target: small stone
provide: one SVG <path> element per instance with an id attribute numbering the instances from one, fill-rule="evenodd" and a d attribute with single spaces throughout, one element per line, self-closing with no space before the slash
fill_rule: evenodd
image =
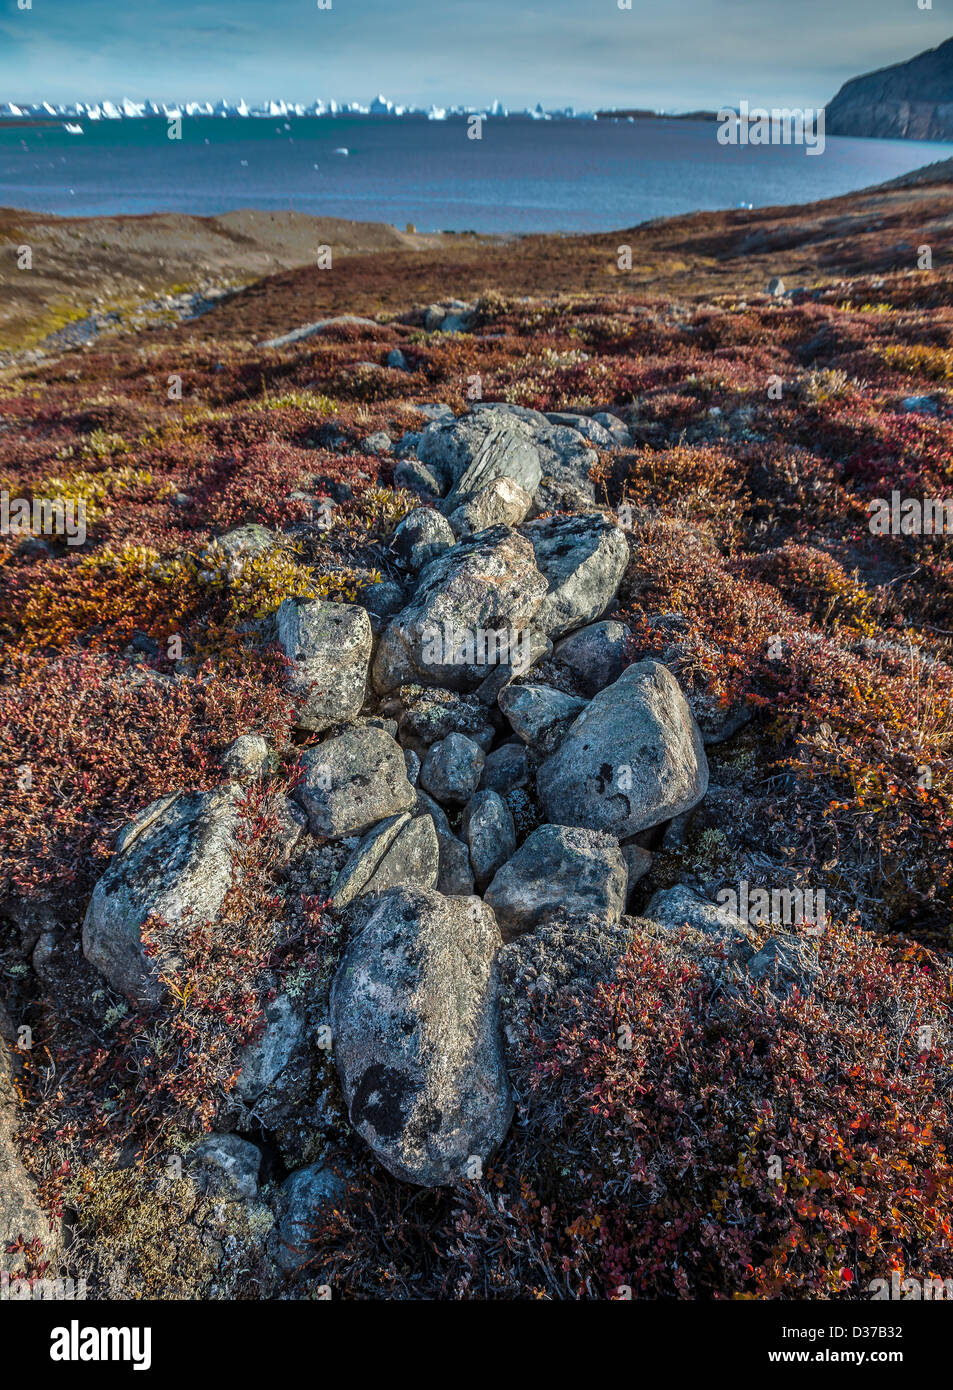
<path id="1" fill-rule="evenodd" d="M 243 1198 L 253 1198 L 257 1193 L 261 1159 L 261 1152 L 256 1146 L 234 1134 L 215 1135 L 201 1143 L 193 1150 L 192 1156 L 202 1163 L 220 1170 Z"/>
<path id="2" fill-rule="evenodd" d="M 603 621 L 579 629 L 561 640 L 554 648 L 553 659 L 570 672 L 578 689 L 588 696 L 593 696 L 619 678 L 629 661 L 628 651 L 631 632 L 626 625 L 613 621 Z"/>
<path id="3" fill-rule="evenodd" d="M 514 527 L 520 524 L 528 514 L 533 499 L 518 483 L 508 477 L 499 477 L 475 494 L 466 502 L 452 511 L 448 519 L 453 532 L 457 538 L 464 538 L 498 525 Z"/>
<path id="4" fill-rule="evenodd" d="M 262 736 L 255 734 L 248 734 L 237 737 L 226 751 L 222 761 L 224 769 L 231 775 L 239 779 L 257 777 L 267 769 L 270 758 L 270 754 L 267 742 Z"/>
<path id="5" fill-rule="evenodd" d="M 483 892 L 498 870 L 516 851 L 516 835 L 512 814 L 507 804 L 496 791 L 477 791 L 467 804 L 462 817 L 461 832 L 469 848 L 469 855 L 477 890 Z"/>
<path id="6" fill-rule="evenodd" d="M 526 747 L 522 742 L 507 742 L 487 755 L 480 783 L 479 790 L 493 790 L 503 795 L 516 788 L 525 787 L 529 781 L 529 764 Z"/>
<path id="7" fill-rule="evenodd" d="M 461 734 L 454 733 L 430 748 L 422 764 L 420 776 L 421 785 L 443 805 L 464 805 L 477 789 L 485 760 L 483 750 L 473 741 Z"/>

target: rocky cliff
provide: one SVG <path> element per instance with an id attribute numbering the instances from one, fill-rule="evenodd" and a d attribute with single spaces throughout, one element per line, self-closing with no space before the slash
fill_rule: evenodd
<path id="1" fill-rule="evenodd" d="M 935 49 L 929 50 L 907 61 L 852 79 L 844 85 L 827 107 L 827 134 L 844 136 L 941 140 L 953 139 L 953 42 L 952 38 Z"/>

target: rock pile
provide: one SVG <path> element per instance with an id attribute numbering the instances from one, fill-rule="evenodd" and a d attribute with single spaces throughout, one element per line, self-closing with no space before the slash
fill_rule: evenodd
<path id="1" fill-rule="evenodd" d="M 397 481 L 422 499 L 391 537 L 391 557 L 404 597 L 401 607 L 373 626 L 363 605 L 286 600 L 276 621 L 298 728 L 312 740 L 301 758 L 301 777 L 281 813 L 288 854 L 311 864 L 336 846 L 338 868 L 327 894 L 341 925 L 343 950 L 329 999 L 333 1056 L 350 1124 L 394 1176 L 432 1187 L 479 1176 L 508 1130 L 513 1110 L 502 1032 L 500 973 L 518 981 L 536 938 L 566 958 L 555 974 L 571 977 L 583 942 L 624 943 L 627 902 L 652 860 L 645 842 L 704 798 L 709 776 L 702 734 L 675 676 L 656 660 L 638 660 L 628 628 L 610 615 L 629 557 L 629 538 L 598 505 L 590 471 L 600 449 L 626 447 L 626 430 L 614 416 L 543 415 L 514 407 L 480 406 L 458 419 L 441 410 L 397 467 Z M 163 798 L 126 829 L 88 907 L 83 936 L 85 954 L 115 989 L 145 1001 L 161 1000 L 164 961 L 141 938 L 148 917 L 215 919 L 228 886 L 242 783 L 274 764 L 269 749 L 248 738 L 228 753 L 230 780 L 212 792 Z M 263 1122 L 287 1123 L 310 1076 L 308 1011 L 283 995 L 269 1004 L 264 1037 L 245 1057 L 235 1101 Z M 338 1179 L 311 1165 L 287 1179 L 282 1231 L 298 1231 L 302 1204 L 341 1193 Z M 579 499 L 573 512 L 547 515 L 554 495 Z M 683 902 L 660 914 L 661 928 L 688 910 Z M 701 931 L 733 931 L 731 924 L 705 919 Z"/>

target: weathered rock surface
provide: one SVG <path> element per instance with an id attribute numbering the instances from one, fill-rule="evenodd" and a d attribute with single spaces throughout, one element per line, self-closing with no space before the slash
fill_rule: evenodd
<path id="1" fill-rule="evenodd" d="M 526 748 L 522 742 L 506 742 L 487 755 L 478 790 L 491 790 L 504 794 L 514 789 L 526 786 L 529 780 L 530 772 Z"/>
<path id="2" fill-rule="evenodd" d="M 173 962 L 161 952 L 146 958 L 140 929 L 150 916 L 175 925 L 186 918 L 197 923 L 215 919 L 231 882 L 241 790 L 234 782 L 211 791 L 163 798 L 149 807 L 119 837 L 117 853 L 93 891 L 83 925 L 83 953 L 116 990 L 145 1002 L 157 1002 L 162 992 L 158 976 Z"/>
<path id="3" fill-rule="evenodd" d="M 550 822 L 606 830 L 623 840 L 689 810 L 701 800 L 708 787 L 708 765 L 701 736 L 678 684 L 667 669 L 655 661 L 643 661 L 629 667 L 614 684 L 595 696 L 573 725 L 557 752 L 540 767 L 537 780 L 540 798 Z"/>
<path id="4" fill-rule="evenodd" d="M 277 632 L 279 645 L 292 664 L 288 677 L 289 690 L 300 703 L 296 716 L 297 727 L 313 732 L 319 732 L 357 715 L 364 701 L 373 639 L 369 616 L 362 606 L 319 601 L 285 599 L 277 612 Z"/>
<path id="5" fill-rule="evenodd" d="M 311 831 L 331 839 L 362 833 L 378 822 L 412 808 L 416 804 L 417 793 L 408 780 L 402 750 L 393 738 L 383 730 L 369 726 L 351 729 L 302 755 L 303 777 L 294 794 L 307 812 Z"/>
<path id="6" fill-rule="evenodd" d="M 533 625 L 553 638 L 598 619 L 612 601 L 628 563 L 629 550 L 625 534 L 601 513 L 583 516 L 555 516 L 530 522 L 521 530 L 533 546 L 536 564 L 546 579 L 549 590 L 533 616 Z"/>
<path id="7" fill-rule="evenodd" d="M 262 1155 L 260 1150 L 254 1145 L 235 1134 L 224 1134 L 213 1136 L 201 1142 L 192 1152 L 192 1157 L 204 1164 L 219 1170 L 235 1188 L 241 1197 L 250 1198 L 256 1196 Z"/>
<path id="8" fill-rule="evenodd" d="M 331 1012 L 335 1059 L 352 1124 L 393 1176 L 427 1187 L 447 1185 L 480 1170 L 505 1135 L 514 1107 L 503 1062 L 499 1024 L 496 956 L 501 940 L 492 913 L 477 899 L 454 898 L 408 889 L 394 889 L 362 900 L 352 909 L 350 940 L 332 987 Z"/>
<path id="9" fill-rule="evenodd" d="M 558 825 L 544 825 L 533 831 L 513 857 L 499 869 L 486 891 L 485 900 L 493 909 L 505 939 L 533 929 L 555 912 L 598 914 L 610 922 L 618 921 L 624 911 L 628 878 L 626 865 L 615 837 L 597 831 Z"/>
<path id="10" fill-rule="evenodd" d="M 480 892 L 484 891 L 498 869 L 512 856 L 516 849 L 516 835 L 512 814 L 506 803 L 496 791 L 477 791 L 467 804 L 461 821 L 461 832 L 469 848 L 469 855 L 476 886 Z"/>
<path id="11" fill-rule="evenodd" d="M 506 411 L 490 407 L 455 419 L 434 421 L 423 433 L 418 450 L 418 460 L 431 471 L 447 495 L 442 509 L 449 514 L 475 494 L 498 478 L 505 477 L 518 484 L 531 496 L 541 477 L 540 455 L 535 443 L 532 428 Z"/>
<path id="12" fill-rule="evenodd" d="M 548 583 L 537 568 L 531 543 L 517 533 L 498 527 L 454 546 L 424 568 L 413 601 L 389 623 L 382 636 L 373 669 L 375 687 L 383 694 L 410 682 L 442 686 L 459 691 L 473 690 L 487 674 L 487 664 L 500 660 L 500 643 L 529 624 L 543 598 Z"/>
<path id="13" fill-rule="evenodd" d="M 398 735 L 403 746 L 412 749 L 423 757 L 430 746 L 453 733 L 463 734 L 485 750 L 491 747 L 495 737 L 495 730 L 487 715 L 486 707 L 475 698 L 436 688 L 418 688 L 409 698 L 410 702 L 399 718 Z"/>
<path id="14" fill-rule="evenodd" d="M 515 481 L 507 477 L 499 477 L 483 488 L 450 514 L 449 523 L 455 536 L 462 539 L 498 525 L 513 527 L 518 525 L 526 518 L 532 503 L 532 496 Z"/>
<path id="15" fill-rule="evenodd" d="M 524 743 L 543 753 L 552 753 L 571 724 L 585 707 L 586 701 L 548 686 L 532 684 L 509 684 L 500 691 L 497 704 L 506 716 L 513 730 Z"/>
<path id="16" fill-rule="evenodd" d="M 429 749 L 421 767 L 420 785 L 442 805 L 464 805 L 478 787 L 485 760 L 483 750 L 475 743 L 460 733 L 452 733 Z"/>
<path id="17" fill-rule="evenodd" d="M 415 573 L 455 543 L 455 536 L 450 524 L 442 514 L 434 509 L 423 507 L 411 512 L 400 522 L 393 535 L 391 542 L 393 550 L 405 563 L 409 569 Z"/>
<path id="18" fill-rule="evenodd" d="M 614 682 L 622 673 L 628 663 L 628 645 L 631 634 L 627 625 L 614 621 L 603 621 L 579 629 L 561 640 L 554 648 L 553 659 L 570 672 L 576 686 L 584 695 L 591 696 Z"/>
<path id="19" fill-rule="evenodd" d="M 339 873 L 331 895 L 331 904 L 336 908 L 343 907 L 366 890 L 379 865 L 402 830 L 411 820 L 407 811 L 380 821 L 364 834 Z"/>

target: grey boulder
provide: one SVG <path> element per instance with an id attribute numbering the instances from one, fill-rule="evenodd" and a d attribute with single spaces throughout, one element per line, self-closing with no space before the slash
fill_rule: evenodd
<path id="1" fill-rule="evenodd" d="M 429 749 L 422 763 L 420 774 L 420 785 L 442 805 L 464 805 L 478 787 L 485 760 L 483 750 L 463 734 L 453 733 Z"/>
<path id="2" fill-rule="evenodd" d="M 518 526 L 526 517 L 532 504 L 532 497 L 518 483 L 507 477 L 498 477 L 449 514 L 449 524 L 456 538 L 464 538 L 499 525 L 510 527 Z"/>
<path id="3" fill-rule="evenodd" d="M 496 915 L 505 940 L 532 930 L 557 912 L 584 915 L 595 913 L 610 923 L 618 922 L 624 910 L 627 892 L 627 868 L 615 837 L 596 831 L 560 825 L 542 825 L 531 833 L 513 857 L 499 869 L 486 891 L 485 900 Z"/>
<path id="4" fill-rule="evenodd" d="M 455 536 L 450 524 L 442 514 L 432 508 L 423 507 L 412 511 L 400 522 L 391 539 L 392 549 L 411 571 L 416 572 L 455 543 Z"/>
<path id="5" fill-rule="evenodd" d="M 614 682 L 622 673 L 629 661 L 628 652 L 630 629 L 617 621 L 603 621 L 582 627 L 561 640 L 554 648 L 553 659 L 570 672 L 577 687 L 584 695 L 591 696 Z"/>
<path id="6" fill-rule="evenodd" d="M 119 838 L 115 856 L 95 887 L 83 922 L 83 950 L 87 960 L 103 974 L 113 988 L 144 1003 L 160 1001 L 163 992 L 159 976 L 178 962 L 163 946 L 147 957 L 141 929 L 150 917 L 175 925 L 187 920 L 196 924 L 216 918 L 232 881 L 241 788 L 231 783 L 209 792 L 165 797 L 147 807 Z"/>
<path id="7" fill-rule="evenodd" d="M 373 640 L 370 620 L 363 606 L 286 598 L 277 611 L 277 642 L 292 665 L 288 677 L 289 690 L 299 703 L 296 715 L 297 728 L 319 733 L 334 724 L 349 720 L 359 713 L 364 701 Z"/>
<path id="8" fill-rule="evenodd" d="M 476 887 L 480 892 L 484 891 L 496 872 L 513 854 L 516 848 L 516 835 L 512 813 L 503 798 L 494 790 L 477 791 L 467 804 L 462 818 L 461 832 L 467 843 Z"/>
<path id="9" fill-rule="evenodd" d="M 497 954 L 501 938 L 491 911 L 476 898 L 456 898 L 405 888 L 361 899 L 352 910 L 350 939 L 331 989 L 331 1016 L 335 1060 L 351 1122 L 385 1167 L 399 1179 L 430 1188 L 481 1176 L 487 1161 L 505 1135 L 513 1114 L 513 1101 L 503 1061 L 498 1012 Z"/>
<path id="10" fill-rule="evenodd" d="M 533 617 L 548 587 L 537 567 L 531 543 L 517 533 L 495 527 L 444 552 L 423 569 L 413 601 L 389 622 L 382 636 L 373 667 L 374 687 L 383 694 L 413 682 L 461 691 L 473 690 L 487 676 L 487 666 L 498 664 Z"/>
<path id="11" fill-rule="evenodd" d="M 629 551 L 625 534 L 602 514 L 560 515 L 531 521 L 521 530 L 533 546 L 536 564 L 547 580 L 548 590 L 533 617 L 533 625 L 554 639 L 601 616 L 613 599 L 628 563 Z"/>
<path id="12" fill-rule="evenodd" d="M 550 822 L 608 831 L 623 840 L 693 808 L 703 798 L 708 786 L 708 766 L 701 735 L 679 686 L 667 668 L 650 659 L 630 666 L 615 683 L 596 695 L 574 723 L 559 748 L 539 769 L 537 783 L 541 801 Z"/>
<path id="13" fill-rule="evenodd" d="M 524 743 L 543 753 L 552 753 L 570 725 L 585 707 L 586 701 L 545 685 L 527 684 L 523 685 L 509 684 L 499 692 L 498 705 L 507 718 L 513 730 Z"/>
<path id="14" fill-rule="evenodd" d="M 416 803 L 417 793 L 407 778 L 406 765 L 401 748 L 387 732 L 370 725 L 351 729 L 302 754 L 303 775 L 294 794 L 307 813 L 312 832 L 334 839 L 361 833 L 385 818 L 410 810 Z"/>

